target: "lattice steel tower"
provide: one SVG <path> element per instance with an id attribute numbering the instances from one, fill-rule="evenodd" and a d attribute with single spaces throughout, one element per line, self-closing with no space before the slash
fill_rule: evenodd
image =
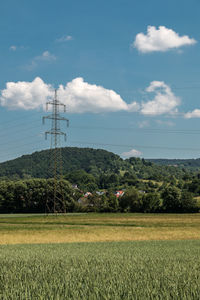
<path id="1" fill-rule="evenodd" d="M 60 116 L 60 107 L 62 107 L 64 112 L 66 112 L 66 106 L 59 101 L 57 97 L 57 90 L 55 90 L 54 98 L 46 103 L 46 108 L 47 112 L 50 104 L 52 107 L 52 114 L 43 117 L 43 124 L 45 123 L 45 119 L 50 119 L 52 122 L 51 130 L 45 132 L 45 138 L 46 140 L 49 133 L 51 136 L 51 150 L 50 167 L 49 172 L 50 170 L 50 177 L 53 177 L 53 194 L 47 195 L 46 204 L 46 213 L 66 213 L 66 207 L 65 202 L 62 185 L 62 157 L 60 141 L 60 137 L 63 135 L 66 141 L 66 133 L 62 132 L 60 128 L 60 121 L 67 121 L 67 128 L 69 125 L 69 121 L 67 118 Z"/>

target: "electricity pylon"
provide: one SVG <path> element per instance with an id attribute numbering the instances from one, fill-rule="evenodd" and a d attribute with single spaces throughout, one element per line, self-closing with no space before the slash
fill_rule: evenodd
<path id="1" fill-rule="evenodd" d="M 53 177 L 53 195 L 47 195 L 46 204 L 46 213 L 66 213 L 66 208 L 64 196 L 62 186 L 62 156 L 60 142 L 60 136 L 64 136 L 66 142 L 66 133 L 62 132 L 60 128 L 60 121 L 67 121 L 67 128 L 69 125 L 69 120 L 64 117 L 60 116 L 60 107 L 62 107 L 64 112 L 66 112 L 66 106 L 59 101 L 57 97 L 57 90 L 55 90 L 54 98 L 46 103 L 46 108 L 47 112 L 50 104 L 52 107 L 52 114 L 43 117 L 43 125 L 46 119 L 50 119 L 52 122 L 51 130 L 45 132 L 45 139 L 47 139 L 48 134 L 51 135 L 51 147 L 50 170 L 50 177 Z"/>

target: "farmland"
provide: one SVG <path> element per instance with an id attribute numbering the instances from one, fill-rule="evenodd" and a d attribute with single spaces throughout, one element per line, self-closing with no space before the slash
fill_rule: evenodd
<path id="1" fill-rule="evenodd" d="M 0 244 L 14 244 L 45 243 L 85 242 L 121 241 L 148 240 L 172 240 L 195 239 L 199 239 L 200 235 L 200 214 L 98 214 L 93 213 L 89 214 L 72 214 L 52 216 L 38 215 L 1 215 L 0 222 Z"/>
<path id="2" fill-rule="evenodd" d="M 70 214 L 53 216 L 37 215 L 0 215 L 0 299 L 4 300 L 11 299 L 198 299 L 200 291 L 199 261 L 200 249 L 200 214 L 96 214 Z"/>
<path id="3" fill-rule="evenodd" d="M 1 270 L 0 293 L 0 299 L 4 300 L 11 299 L 130 299 L 199 299 L 200 287 L 199 269 L 200 241 L 141 241 L 139 242 L 77 243 L 67 244 L 31 245 L 12 245 L 0 247 L 0 266 Z"/>

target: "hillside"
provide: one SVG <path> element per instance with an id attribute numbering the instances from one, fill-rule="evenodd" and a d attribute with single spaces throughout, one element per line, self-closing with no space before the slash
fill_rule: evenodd
<path id="1" fill-rule="evenodd" d="M 180 178 L 189 173 L 181 168 L 161 166 L 155 164 L 150 161 L 138 158 L 132 158 L 124 160 L 119 156 L 111 152 L 105 150 L 88 148 L 66 147 L 62 148 L 63 166 L 63 173 L 64 175 L 73 171 L 82 170 L 96 177 L 100 176 L 102 174 L 123 174 L 127 173 L 134 174 L 138 179 L 165 180 L 174 176 Z M 0 177 L 4 177 L 13 179 L 26 178 L 48 178 L 53 176 L 50 173 L 51 159 L 50 161 L 51 154 L 51 150 L 42 150 L 44 151 L 36 152 L 30 155 L 24 155 L 16 159 L 1 163 L 0 164 Z"/>
<path id="2" fill-rule="evenodd" d="M 89 148 L 66 147 L 62 148 L 63 170 L 63 174 L 76 170 L 83 170 L 94 175 L 98 175 L 101 173 L 114 172 L 124 168 L 126 168 L 126 163 L 117 155 L 107 151 L 99 149 L 98 150 Z M 51 167 L 51 150 L 44 150 L 39 152 L 35 152 L 30 155 L 24 155 L 16 159 L 4 162 L 0 164 L 0 177 L 4 176 L 9 177 L 17 176 L 21 178 L 30 177 L 40 178 L 44 178 L 51 177 L 50 171 Z"/>
<path id="3" fill-rule="evenodd" d="M 186 168 L 191 170 L 198 171 L 200 168 L 200 158 L 196 159 L 147 159 L 147 161 L 149 161 L 158 165 L 167 166 L 172 166 Z"/>

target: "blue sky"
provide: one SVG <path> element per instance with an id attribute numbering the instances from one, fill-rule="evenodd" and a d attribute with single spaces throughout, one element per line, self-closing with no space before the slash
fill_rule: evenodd
<path id="1" fill-rule="evenodd" d="M 53 94 L 53 88 L 58 88 L 59 99 L 67 105 L 67 117 L 70 121 L 70 126 L 67 130 L 63 124 L 62 129 L 67 131 L 67 143 L 62 142 L 63 146 L 75 146 L 101 148 L 111 151 L 126 157 L 134 155 L 146 158 L 200 158 L 200 141 L 199 137 L 200 111 L 199 99 L 200 93 L 200 51 L 199 16 L 200 2 L 196 0 L 169 1 L 97 0 L 62 0 L 26 1 L 2 0 L 0 4 L 1 13 L 0 26 L 0 79 L 0 118 L 1 134 L 0 161 L 2 161 L 49 147 L 50 141 L 45 141 L 43 132 L 51 127 L 49 122 L 42 126 L 41 117 L 46 114 L 42 106 Z"/>

